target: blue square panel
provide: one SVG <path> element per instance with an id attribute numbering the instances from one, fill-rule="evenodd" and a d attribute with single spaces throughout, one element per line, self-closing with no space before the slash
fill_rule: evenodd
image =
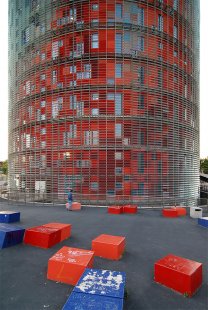
<path id="1" fill-rule="evenodd" d="M 104 296 L 80 293 L 72 292 L 66 303 L 62 309 L 63 310 L 122 310 L 123 308 L 123 299 Z"/>
<path id="2" fill-rule="evenodd" d="M 0 248 L 4 248 L 16 245 L 17 244 L 22 243 L 24 235 L 25 229 L 22 228 L 17 226 L 6 224 L 0 224 Z"/>
<path id="3" fill-rule="evenodd" d="M 0 223 L 9 223 L 16 222 L 20 221 L 20 212 L 12 211 L 0 211 Z"/>
<path id="4" fill-rule="evenodd" d="M 74 287 L 74 292 L 79 292 L 91 294 L 96 294 L 96 295 L 113 297 L 122 298 L 124 297 L 124 293 L 126 274 L 123 272 L 104 270 L 89 269 L 87 268 L 83 274 L 75 288 Z"/>
<path id="5" fill-rule="evenodd" d="M 198 218 L 198 224 L 201 226 L 208 228 L 208 217 L 201 217 L 203 218 Z"/>

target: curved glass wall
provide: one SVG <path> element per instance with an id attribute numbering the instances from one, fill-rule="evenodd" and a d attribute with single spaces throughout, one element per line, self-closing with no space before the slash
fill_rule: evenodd
<path id="1" fill-rule="evenodd" d="M 10 32 L 9 72 L 10 78 L 9 137 L 9 174 L 10 198 L 27 201 L 64 202 L 68 188 L 74 189 L 76 199 L 85 203 L 103 205 L 111 203 L 135 203 L 141 206 L 147 206 L 184 203 L 194 204 L 198 196 L 199 177 L 198 173 L 199 153 L 199 1 L 173 0 L 126 1 L 104 0 L 63 1 L 49 0 L 45 1 L 33 0 L 17 1 L 9 0 Z"/>

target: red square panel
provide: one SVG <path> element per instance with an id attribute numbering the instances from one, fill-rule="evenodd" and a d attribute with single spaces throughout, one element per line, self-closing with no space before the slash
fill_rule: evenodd
<path id="1" fill-rule="evenodd" d="M 172 217 L 170 218 L 174 217 L 178 217 L 178 213 L 176 209 L 174 208 L 170 208 L 166 209 L 163 209 L 162 211 L 162 215 L 165 217 Z"/>
<path id="2" fill-rule="evenodd" d="M 92 241 L 92 249 L 95 253 L 95 256 L 99 256 L 105 258 L 115 260 L 119 260 L 121 257 L 125 249 L 125 237 L 119 236 L 115 236 L 102 234 L 102 235 L 99 236 Z"/>
<path id="3" fill-rule="evenodd" d="M 92 268 L 94 259 L 94 253 L 93 251 L 76 248 L 66 247 L 62 247 L 58 252 L 49 259 L 48 264 L 48 270 L 47 277 L 48 279 L 72 285 L 76 285 L 79 279 L 87 267 L 88 268 Z"/>
<path id="4" fill-rule="evenodd" d="M 131 205 L 125 205 L 123 208 L 123 212 L 126 213 L 133 214 L 137 213 L 137 206 Z"/>
<path id="5" fill-rule="evenodd" d="M 121 206 L 109 206 L 108 209 L 108 213 L 113 214 L 122 214 L 123 212 L 123 207 Z"/>
<path id="6" fill-rule="evenodd" d="M 60 229 L 61 231 L 61 241 L 62 241 L 70 237 L 71 233 L 71 226 L 70 224 L 58 223 L 47 223 L 49 224 L 45 224 L 41 226 L 46 227 Z"/>
<path id="7" fill-rule="evenodd" d="M 191 297 L 199 288 L 202 284 L 202 264 L 194 261 L 170 254 L 156 262 L 154 268 L 154 273 L 155 281 L 172 289 L 178 292 L 186 295 Z"/>
<path id="8" fill-rule="evenodd" d="M 56 228 L 52 228 L 41 226 L 36 226 L 38 227 L 33 227 L 26 230 L 25 229 L 24 243 L 27 244 L 43 248 L 49 248 L 58 243 L 61 241 L 61 230 Z"/>

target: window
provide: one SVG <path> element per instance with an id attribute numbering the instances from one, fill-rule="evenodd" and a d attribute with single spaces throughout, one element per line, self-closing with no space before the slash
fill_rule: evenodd
<path id="1" fill-rule="evenodd" d="M 116 33 L 116 53 L 122 53 L 122 34 L 118 33 Z"/>
<path id="2" fill-rule="evenodd" d="M 63 40 L 59 40 L 58 43 L 58 47 L 62 47 L 63 45 Z"/>
<path id="3" fill-rule="evenodd" d="M 45 148 L 46 146 L 46 141 L 41 141 L 41 148 Z"/>
<path id="4" fill-rule="evenodd" d="M 43 52 L 41 55 L 41 60 L 45 60 L 46 56 L 45 52 L 44 54 Z"/>
<path id="5" fill-rule="evenodd" d="M 46 128 L 41 128 L 41 135 L 45 135 L 46 133 Z"/>
<path id="6" fill-rule="evenodd" d="M 121 19 L 122 17 L 122 4 L 116 4 L 116 18 Z"/>
<path id="7" fill-rule="evenodd" d="M 97 108 L 92 108 L 91 113 L 92 116 L 98 116 L 99 114 L 99 109 Z"/>
<path id="8" fill-rule="evenodd" d="M 178 37 L 178 29 L 176 25 L 174 25 L 173 34 L 174 38 L 177 39 Z"/>
<path id="9" fill-rule="evenodd" d="M 177 10 L 178 8 L 178 0 L 174 0 L 173 5 L 174 10 Z"/>
<path id="10" fill-rule="evenodd" d="M 138 108 L 140 109 L 144 109 L 144 95 L 140 95 L 139 97 Z"/>
<path id="11" fill-rule="evenodd" d="M 144 37 L 139 36 L 138 39 L 138 51 L 144 51 Z"/>
<path id="12" fill-rule="evenodd" d="M 122 94 L 118 93 L 116 93 L 115 96 L 115 115 L 121 115 L 122 113 Z"/>
<path id="13" fill-rule="evenodd" d="M 107 93 L 107 100 L 115 100 L 115 94 L 113 93 Z"/>
<path id="14" fill-rule="evenodd" d="M 92 10 L 94 11 L 98 11 L 99 7 L 99 5 L 97 4 L 92 4 Z"/>
<path id="15" fill-rule="evenodd" d="M 177 57 L 178 53 L 175 49 L 174 52 L 174 57 Z"/>
<path id="16" fill-rule="evenodd" d="M 161 42 L 160 41 L 158 45 L 159 49 L 163 50 L 163 43 Z"/>
<path id="17" fill-rule="evenodd" d="M 122 167 L 116 167 L 115 170 L 115 175 L 121 175 L 123 171 L 122 172 Z"/>
<path id="18" fill-rule="evenodd" d="M 77 138 L 77 125 L 75 124 L 70 124 L 70 128 L 69 137 L 75 139 L 73 138 Z"/>
<path id="19" fill-rule="evenodd" d="M 58 71 L 54 70 L 52 72 L 52 83 L 55 84 L 57 83 L 57 72 Z"/>
<path id="20" fill-rule="evenodd" d="M 117 190 L 122 189 L 122 183 L 118 182 L 116 182 L 116 188 Z"/>
<path id="21" fill-rule="evenodd" d="M 65 146 L 69 146 L 70 144 L 69 140 L 70 138 L 70 132 L 64 132 L 63 135 L 63 145 Z"/>
<path id="22" fill-rule="evenodd" d="M 139 133 L 138 131 L 138 144 L 141 145 L 145 145 L 145 132 L 144 131 L 140 131 Z"/>
<path id="23" fill-rule="evenodd" d="M 41 74 L 40 79 L 42 81 L 46 79 L 46 75 L 45 74 Z"/>
<path id="24" fill-rule="evenodd" d="M 74 66 L 70 66 L 70 73 L 76 73 L 76 66 L 72 65 Z"/>
<path id="25" fill-rule="evenodd" d="M 121 63 L 117 63 L 116 66 L 116 71 L 115 69 L 116 73 L 116 78 L 121 78 L 122 76 L 122 64 Z"/>
<path id="26" fill-rule="evenodd" d="M 98 182 L 91 182 L 91 189 L 94 190 L 98 190 Z"/>
<path id="27" fill-rule="evenodd" d="M 44 100 L 43 99 L 40 103 L 41 108 L 42 107 L 45 107 L 46 105 L 46 101 Z"/>
<path id="28" fill-rule="evenodd" d="M 76 56 L 80 56 L 80 55 L 84 54 L 84 43 L 77 43 L 76 48 Z"/>
<path id="29" fill-rule="evenodd" d="M 92 96 L 92 100 L 99 100 L 99 94 L 97 93 L 93 93 Z"/>
<path id="30" fill-rule="evenodd" d="M 138 172 L 140 173 L 144 173 L 144 154 L 143 153 L 139 153 L 138 156 Z"/>
<path id="31" fill-rule="evenodd" d="M 77 102 L 76 105 L 77 112 L 77 116 L 81 116 L 84 115 L 84 102 Z"/>
<path id="32" fill-rule="evenodd" d="M 122 153 L 120 152 L 115 152 L 115 160 L 121 160 L 122 158 Z"/>
<path id="33" fill-rule="evenodd" d="M 84 140 L 86 145 L 98 145 L 99 141 L 99 132 L 97 131 L 85 131 L 84 134 Z"/>
<path id="34" fill-rule="evenodd" d="M 70 109 L 76 109 L 76 105 L 77 101 L 76 95 L 71 95 L 70 98 Z"/>
<path id="35" fill-rule="evenodd" d="M 144 195 L 144 183 L 139 183 L 138 186 L 138 195 Z"/>
<path id="36" fill-rule="evenodd" d="M 122 136 L 122 124 L 115 124 L 115 138 L 121 138 Z"/>
<path id="37" fill-rule="evenodd" d="M 138 68 L 138 81 L 140 84 L 144 84 L 144 67 L 140 66 Z"/>
<path id="38" fill-rule="evenodd" d="M 158 29 L 159 31 L 163 31 L 163 16 L 162 15 L 158 15 Z"/>
<path id="39" fill-rule="evenodd" d="M 70 21 L 76 21 L 76 14 L 77 16 L 76 12 L 76 8 L 71 8 L 70 11 L 70 15 L 69 13 L 70 17 Z"/>
<path id="40" fill-rule="evenodd" d="M 93 35 L 92 33 L 91 40 L 91 48 L 98 48 L 99 47 L 98 34 L 99 33 L 94 33 Z"/>
<path id="41" fill-rule="evenodd" d="M 184 87 L 184 95 L 187 100 L 187 92 L 188 90 L 187 83 Z"/>
<path id="42" fill-rule="evenodd" d="M 138 8 L 138 25 L 140 26 L 144 26 L 144 9 L 142 8 Z"/>

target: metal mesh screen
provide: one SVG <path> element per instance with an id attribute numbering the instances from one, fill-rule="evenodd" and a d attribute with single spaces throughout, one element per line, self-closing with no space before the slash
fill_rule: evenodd
<path id="1" fill-rule="evenodd" d="M 23 1 L 9 0 L 9 26 L 10 32 L 9 55 L 10 95 L 9 116 L 9 197 L 16 200 L 29 201 L 64 202 L 68 188 L 73 188 L 76 198 L 83 203 L 105 205 L 112 203 L 135 203 L 141 206 L 148 206 L 181 203 L 194 204 L 198 196 L 199 178 L 198 171 L 199 157 L 199 1 L 194 0 L 166 1 L 119 1 L 111 0 L 89 1 L 27 0 Z"/>

